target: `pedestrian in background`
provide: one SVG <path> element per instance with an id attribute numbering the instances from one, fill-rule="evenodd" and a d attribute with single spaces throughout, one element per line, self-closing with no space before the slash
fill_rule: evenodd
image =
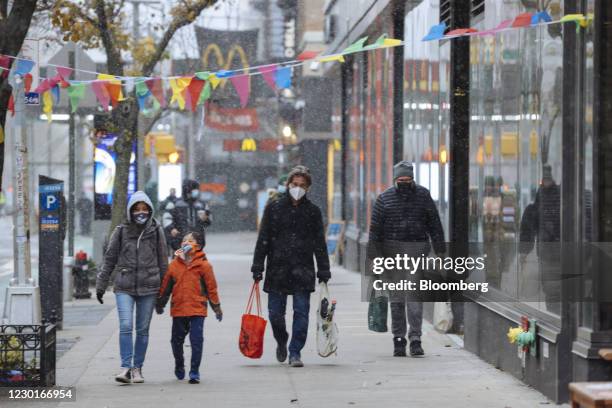
<path id="1" fill-rule="evenodd" d="M 369 246 L 374 249 L 375 256 L 387 256 L 390 248 L 404 247 L 410 257 L 427 256 L 431 249 L 430 240 L 433 244 L 435 253 L 442 257 L 446 250 L 443 230 L 438 211 L 428 189 L 415 183 L 413 165 L 406 160 L 396 164 L 393 169 L 394 186 L 390 187 L 378 196 L 372 213 L 369 236 Z M 423 311 L 422 299 L 410 291 L 390 291 L 389 297 L 391 306 L 392 329 L 394 348 L 394 356 L 406 356 L 406 333 L 410 342 L 410 356 L 423 356 L 424 352 L 421 343 Z M 414 275 L 417 279 L 421 276 L 421 271 L 417 271 Z M 407 320 L 411 329 L 408 333 Z"/>
<path id="2" fill-rule="evenodd" d="M 262 280 L 265 267 L 264 291 L 268 293 L 268 302 L 269 318 L 277 344 L 276 357 L 279 362 L 284 362 L 287 358 L 287 344 L 289 336 L 286 330 L 285 314 L 288 295 L 293 295 L 293 323 L 291 341 L 289 345 L 289 364 L 293 367 L 302 367 L 301 351 L 306 341 L 309 321 L 310 295 L 315 289 L 315 276 L 322 282 L 327 282 L 331 276 L 321 210 L 307 198 L 306 194 L 312 183 L 312 179 L 309 170 L 303 166 L 297 166 L 288 174 L 287 185 L 288 194 L 280 194 L 277 199 L 269 202 L 264 211 L 255 250 L 251 272 L 255 281 Z M 313 255 L 316 259 L 318 272 L 315 273 Z"/>
<path id="3" fill-rule="evenodd" d="M 165 210 L 162 220 L 163 227 L 166 233 L 166 237 L 171 247 L 175 251 L 180 248 L 182 238 L 188 231 L 195 231 L 202 235 L 203 239 L 203 248 L 205 245 L 205 230 L 211 223 L 211 217 L 208 205 L 200 200 L 199 182 L 190 179 L 183 181 L 182 190 L 182 197 L 173 203 L 166 203 Z"/>
<path id="4" fill-rule="evenodd" d="M 91 232 L 91 226 L 93 215 L 93 201 L 86 196 L 82 191 L 76 205 L 79 212 L 80 229 L 81 235 L 89 236 Z"/>
<path id="5" fill-rule="evenodd" d="M 111 274 L 115 275 L 113 287 L 115 293 L 120 329 L 119 341 L 121 360 L 121 372 L 114 378 L 120 383 L 143 383 L 142 370 L 148 344 L 149 326 L 162 279 L 168 267 L 167 249 L 163 231 L 159 224 L 153 217 L 153 205 L 148 196 L 142 191 L 137 191 L 130 198 L 127 208 L 127 221 L 116 227 L 111 236 L 104 255 L 103 263 L 97 276 L 96 293 L 99 302 L 103 304 L 103 297 L 108 286 Z M 134 320 L 134 313 L 136 336 L 133 342 Z"/>
<path id="6" fill-rule="evenodd" d="M 182 240 L 181 249 L 177 250 L 174 259 L 171 263 L 161 285 L 156 310 L 158 314 L 163 314 L 163 309 L 172 295 L 171 314 L 173 318 L 171 343 L 175 362 L 175 375 L 177 379 L 183 380 L 185 376 L 183 346 L 185 338 L 189 333 L 191 350 L 191 362 L 189 376 L 189 383 L 196 384 L 200 382 L 200 374 L 199 369 L 202 357 L 203 347 L 203 328 L 208 309 L 206 304 L 210 303 L 218 321 L 222 320 L 223 315 L 218 294 L 216 281 L 212 267 L 202 249 L 203 237 L 199 232 L 189 232 Z"/>

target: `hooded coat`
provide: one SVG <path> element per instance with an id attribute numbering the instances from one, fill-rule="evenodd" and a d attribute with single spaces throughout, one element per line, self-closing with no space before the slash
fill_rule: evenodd
<path id="1" fill-rule="evenodd" d="M 264 291 L 289 294 L 293 294 L 297 292 L 313 292 L 315 288 L 315 269 L 313 257 L 316 258 L 318 272 L 316 276 L 320 279 L 329 279 L 331 275 L 321 211 L 318 207 L 305 197 L 301 199 L 298 205 L 294 206 L 288 194 L 283 193 L 275 200 L 271 202 L 265 207 L 254 255 L 251 271 L 255 273 L 263 272 L 265 263 L 265 273 Z"/>
<path id="2" fill-rule="evenodd" d="M 127 206 L 127 221 L 116 227 L 111 236 L 105 253 L 102 266 L 97 276 L 96 291 L 103 291 L 107 289 L 111 276 L 114 275 L 113 287 L 115 292 L 125 293 L 135 296 L 141 296 L 157 294 L 163 277 L 168 267 L 167 247 L 162 227 L 153 217 L 153 205 L 148 196 L 142 191 L 137 191 L 131 197 Z M 145 226 L 135 223 L 131 218 L 131 209 L 137 202 L 144 202 L 150 207 L 151 215 Z"/>

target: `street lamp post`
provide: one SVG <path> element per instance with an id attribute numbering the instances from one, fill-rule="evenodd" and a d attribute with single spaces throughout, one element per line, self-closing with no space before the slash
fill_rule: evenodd
<path id="1" fill-rule="evenodd" d="M 33 280 L 31 274 L 30 241 L 29 199 L 28 168 L 27 133 L 25 122 L 24 81 L 16 74 L 12 79 L 12 85 L 15 90 L 15 105 L 16 115 L 13 128 L 15 140 L 14 147 L 14 193 L 13 197 L 15 210 L 13 215 L 14 267 L 13 276 L 6 291 L 3 319 L 3 323 L 18 324 L 40 324 L 41 318 L 40 298 L 39 289 Z"/>

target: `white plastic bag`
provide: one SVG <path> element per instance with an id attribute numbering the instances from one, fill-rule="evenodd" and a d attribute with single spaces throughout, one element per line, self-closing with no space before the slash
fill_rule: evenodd
<path id="1" fill-rule="evenodd" d="M 317 352 L 322 357 L 327 357 L 336 353 L 338 341 L 338 327 L 333 319 L 335 310 L 336 302 L 330 298 L 328 288 L 326 283 L 322 282 L 319 285 L 319 291 L 320 297 L 317 312 Z"/>
<path id="2" fill-rule="evenodd" d="M 451 328 L 453 324 L 453 315 L 451 306 L 451 302 L 435 302 L 434 306 L 433 317 L 433 324 L 436 331 L 443 333 L 447 333 Z"/>

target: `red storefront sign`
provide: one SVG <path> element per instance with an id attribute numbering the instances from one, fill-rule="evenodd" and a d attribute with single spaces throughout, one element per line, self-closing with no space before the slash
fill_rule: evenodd
<path id="1" fill-rule="evenodd" d="M 205 117 L 205 125 L 210 128 L 225 132 L 232 132 L 241 131 L 245 132 L 249 131 L 253 132 L 259 129 L 258 115 L 256 109 L 250 108 L 222 108 L 211 104 L 208 107 Z"/>

